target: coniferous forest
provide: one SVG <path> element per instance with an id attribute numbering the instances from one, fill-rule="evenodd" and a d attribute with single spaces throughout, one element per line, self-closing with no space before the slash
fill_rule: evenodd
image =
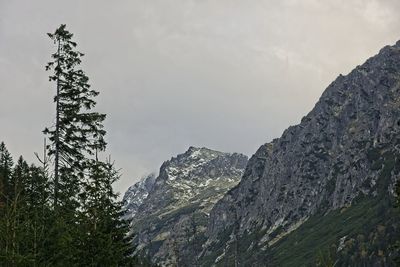
<path id="1" fill-rule="evenodd" d="M 36 154 L 38 162 L 30 165 L 21 157 L 14 159 L 3 142 L 0 145 L 0 266 L 134 266 L 145 264 L 132 256 L 131 238 L 128 232 L 128 222 L 121 219 L 121 203 L 113 189 L 113 183 L 119 179 L 119 173 L 110 157 L 106 153 L 105 129 L 103 125 L 106 115 L 95 111 L 96 104 L 95 97 L 100 93 L 90 87 L 88 78 L 83 70 L 79 68 L 84 54 L 77 50 L 77 45 L 73 40 L 73 34 L 68 31 L 65 25 L 61 25 L 55 32 L 47 34 L 55 46 L 55 50 L 45 68 L 49 74 L 49 79 L 54 85 L 55 122 L 43 131 L 45 138 L 43 155 Z"/>

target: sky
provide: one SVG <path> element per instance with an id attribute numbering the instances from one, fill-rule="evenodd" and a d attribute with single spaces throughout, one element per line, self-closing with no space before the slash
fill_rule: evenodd
<path id="1" fill-rule="evenodd" d="M 13 156 L 23 155 L 30 163 L 38 163 L 33 153 L 43 151 L 43 129 L 54 124 L 55 107 L 52 101 L 56 86 L 50 82 L 44 67 L 55 47 L 45 33 L 52 32 L 62 23 L 74 34 L 79 50 L 84 53 L 82 68 L 89 77 L 92 88 L 99 91 L 97 110 L 107 114 L 106 125 L 108 146 L 107 155 L 111 155 L 123 175 L 115 187 L 121 193 L 145 174 L 158 170 L 162 162 L 187 150 L 189 146 L 205 147 L 226 152 L 240 152 L 250 156 L 263 144 L 279 137 L 287 127 L 298 123 L 313 107 L 325 88 L 340 74 L 346 74 L 388 44 L 393 44 L 400 39 L 400 0 L 258 0 L 247 1 L 233 0 L 68 0 L 0 0 L 0 141 L 4 141 Z"/>

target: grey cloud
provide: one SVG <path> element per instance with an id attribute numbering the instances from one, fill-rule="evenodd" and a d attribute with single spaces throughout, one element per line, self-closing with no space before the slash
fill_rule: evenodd
<path id="1" fill-rule="evenodd" d="M 219 150 L 252 154 L 261 144 L 279 136 L 286 127 L 299 121 L 313 106 L 326 86 L 340 73 L 346 73 L 375 53 L 384 45 L 400 40 L 400 3 L 394 0 L 340 0 L 330 1 L 308 0 L 258 1 L 219 0 L 113 1 L 47 1 L 0 0 L 0 111 L 1 139 L 5 140 L 13 154 L 22 154 L 31 161 L 35 161 L 32 151 L 41 151 L 43 128 L 52 122 L 54 115 L 51 99 L 55 89 L 47 80 L 44 66 L 53 48 L 45 33 L 53 30 L 61 23 L 66 23 L 75 36 L 81 50 L 86 53 L 84 68 L 91 79 L 91 84 L 101 92 L 98 101 L 100 110 L 108 114 L 107 122 L 109 151 L 123 171 L 123 176 L 116 188 L 122 192 L 140 176 L 157 168 L 163 160 L 183 151 L 190 145 L 205 146 Z"/>

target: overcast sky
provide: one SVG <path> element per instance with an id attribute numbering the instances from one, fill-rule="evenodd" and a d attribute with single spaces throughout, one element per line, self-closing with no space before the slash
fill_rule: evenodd
<path id="1" fill-rule="evenodd" d="M 385 45 L 395 43 L 400 37 L 400 0 L 251 0 L 120 0 L 116 1 L 96 0 L 36 0 L 0 0 L 0 140 L 4 140 L 13 156 L 22 155 L 31 162 L 36 162 L 33 152 L 42 152 L 43 136 L 41 131 L 54 122 L 54 107 L 52 100 L 55 90 L 54 84 L 49 83 L 44 67 L 55 48 L 46 35 L 64 22 L 74 35 L 80 50 L 86 54 L 82 68 L 86 71 L 94 88 L 101 92 L 97 99 L 99 110 L 108 115 L 106 123 L 109 146 L 108 151 L 122 170 L 123 176 L 116 189 L 123 192 L 141 176 L 152 171 L 157 171 L 161 163 L 191 146 L 207 147 L 228 152 L 240 152 L 251 156 L 261 144 L 280 136 L 284 129 L 298 122 L 312 108 L 324 89 L 341 73 L 345 74 L 374 54 Z"/>

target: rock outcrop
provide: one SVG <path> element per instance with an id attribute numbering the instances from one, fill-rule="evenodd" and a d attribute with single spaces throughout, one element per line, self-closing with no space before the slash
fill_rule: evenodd
<path id="1" fill-rule="evenodd" d="M 125 193 L 123 199 L 123 209 L 126 214 L 123 218 L 129 220 L 135 216 L 140 206 L 147 197 L 149 193 L 152 189 L 155 182 L 156 176 L 154 173 L 152 173 L 140 179 L 141 180 L 130 187 L 128 189 Z"/>
<path id="2" fill-rule="evenodd" d="M 210 211 L 216 202 L 230 189 L 238 183 L 247 163 L 247 157 L 241 154 L 233 153 L 225 153 L 203 148 L 190 147 L 185 153 L 181 154 L 162 164 L 159 175 L 156 179 L 148 178 L 131 187 L 125 195 L 125 206 L 128 210 L 127 217 L 132 219 L 132 231 L 136 237 L 134 241 L 137 246 L 137 253 L 150 258 L 155 263 L 168 266 L 178 265 L 191 266 L 194 262 L 204 240 L 204 235 Z"/>

